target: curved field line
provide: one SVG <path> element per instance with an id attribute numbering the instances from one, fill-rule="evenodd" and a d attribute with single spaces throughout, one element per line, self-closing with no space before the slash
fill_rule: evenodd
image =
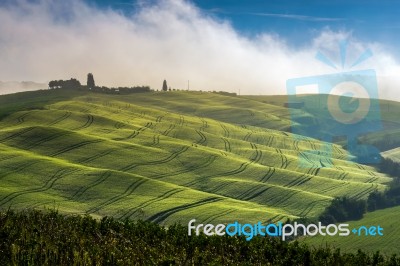
<path id="1" fill-rule="evenodd" d="M 377 186 L 376 184 L 371 184 L 371 186 L 370 187 L 359 192 L 351 197 L 351 198 L 358 199 L 362 198 L 363 196 L 372 192 L 375 190 L 376 190 Z"/>
<path id="2" fill-rule="evenodd" d="M 51 126 L 56 124 L 68 118 L 69 118 L 72 113 L 70 111 L 66 111 L 62 116 L 49 123 L 48 126 Z"/>
<path id="3" fill-rule="evenodd" d="M 224 142 L 225 151 L 227 152 L 231 152 L 231 146 L 229 140 L 224 137 L 221 138 Z"/>
<path id="4" fill-rule="evenodd" d="M 234 197 L 240 200 L 246 200 L 246 201 L 250 199 L 254 198 L 261 194 L 267 190 L 271 188 L 270 187 L 266 188 L 263 188 L 258 186 L 253 186 L 255 187 L 251 188 L 236 196 Z M 261 188 L 261 190 L 255 194 L 254 193 L 258 190 L 260 189 Z"/>
<path id="5" fill-rule="evenodd" d="M 235 211 L 236 210 L 228 210 L 224 211 L 220 213 L 218 213 L 214 215 L 209 216 L 202 221 L 205 224 L 209 223 L 218 218 L 226 215 L 231 213 Z"/>
<path id="6" fill-rule="evenodd" d="M 175 128 L 175 124 L 170 124 L 169 128 L 165 130 L 162 134 L 166 136 L 168 136 L 169 133 Z"/>
<path id="7" fill-rule="evenodd" d="M 207 122 L 205 119 L 201 118 L 198 118 L 201 120 L 202 124 L 202 125 L 199 129 L 200 131 L 204 131 L 205 129 L 209 127 Z"/>
<path id="8" fill-rule="evenodd" d="M 199 140 L 195 143 L 201 145 L 204 144 L 207 140 L 207 139 L 205 135 L 200 131 L 199 130 L 195 130 L 198 135 L 200 136 L 200 140 Z"/>
<path id="9" fill-rule="evenodd" d="M 346 186 L 350 183 L 346 182 L 344 182 L 336 186 L 331 186 L 324 189 L 321 189 L 320 192 L 322 193 L 326 193 L 330 191 L 332 191 L 336 189 L 339 189 L 341 187 Z"/>
<path id="10" fill-rule="evenodd" d="M 120 129 L 126 126 L 126 124 L 122 122 L 118 121 L 114 124 L 114 126 L 116 129 Z"/>
<path id="11" fill-rule="evenodd" d="M 11 193 L 1 199 L 0 200 L 0 206 L 5 204 L 9 202 L 19 196 L 26 194 L 41 192 L 43 192 L 52 188 L 56 181 L 64 177 L 65 175 L 73 173 L 79 171 L 79 170 L 72 169 L 74 170 L 67 170 L 63 169 L 58 171 L 41 187 L 32 189 L 28 189 Z"/>
<path id="12" fill-rule="evenodd" d="M 215 177 L 224 176 L 235 175 L 240 173 L 246 170 L 247 166 L 251 164 L 250 162 L 246 162 L 244 163 L 243 163 L 236 169 L 229 171 L 213 175 L 207 176 L 206 176 L 200 179 Z M 194 180 L 185 184 L 185 186 L 192 186 L 196 184 L 197 183 L 201 182 L 203 180 Z"/>
<path id="13" fill-rule="evenodd" d="M 250 137 L 252 134 L 252 132 L 248 132 L 243 139 L 244 141 L 248 141 Z"/>
<path id="14" fill-rule="evenodd" d="M 179 126 L 183 126 L 185 121 L 184 116 L 180 115 L 180 119 L 178 123 Z"/>
<path id="15" fill-rule="evenodd" d="M 19 136 L 24 134 L 37 128 L 39 127 L 28 127 L 30 128 L 26 128 L 11 135 L 0 140 L 2 142 L 6 140 L 8 140 Z"/>
<path id="16" fill-rule="evenodd" d="M 157 123 L 162 122 L 162 120 L 164 117 L 164 115 L 159 115 L 161 116 L 157 116 L 156 121 Z"/>
<path id="17" fill-rule="evenodd" d="M 99 178 L 90 184 L 89 184 L 86 186 L 82 187 L 78 190 L 75 193 L 72 197 L 72 198 L 76 198 L 81 196 L 88 190 L 102 183 L 111 176 L 111 172 L 107 171 L 108 172 L 103 173 Z"/>
<path id="18" fill-rule="evenodd" d="M 17 168 L 11 169 L 10 169 L 7 171 L 5 171 L 5 168 L 7 167 L 3 167 L 0 177 L 0 179 L 5 177 L 9 175 L 9 174 L 13 174 L 20 171 L 25 169 L 35 164 L 40 163 L 40 161 L 34 161 L 32 162 L 28 162 L 23 164 L 19 164 Z"/>
<path id="19" fill-rule="evenodd" d="M 224 137 L 227 138 L 228 138 L 230 134 L 228 128 L 227 130 L 226 126 L 221 123 L 220 124 L 220 125 L 224 132 Z"/>
<path id="20" fill-rule="evenodd" d="M 260 180 L 260 182 L 266 183 L 274 174 L 275 172 L 275 168 L 273 167 L 269 167 L 268 171 Z"/>
<path id="21" fill-rule="evenodd" d="M 23 148 L 28 150 L 38 146 L 44 143 L 55 139 L 61 137 L 72 134 L 72 132 L 66 131 L 67 132 L 58 133 L 47 137 L 37 141 L 38 142 L 32 143 L 29 145 Z"/>
<path id="22" fill-rule="evenodd" d="M 118 201 L 125 197 L 126 197 L 132 194 L 134 191 L 135 190 L 144 183 L 145 183 L 149 180 L 137 180 L 132 183 L 132 184 L 128 186 L 124 192 L 111 198 L 96 206 L 86 211 L 87 214 L 94 213 L 92 212 L 97 212 L 101 209 Z"/>
<path id="23" fill-rule="evenodd" d="M 100 153 L 98 153 L 94 155 L 83 159 L 84 160 L 82 160 L 77 161 L 81 164 L 90 162 L 97 159 L 105 156 L 113 152 L 114 151 L 116 150 L 114 149 L 110 149 L 105 151 L 104 151 Z"/>
<path id="24" fill-rule="evenodd" d="M 325 199 L 321 199 L 321 200 L 312 201 L 298 216 L 305 217 L 309 214 L 314 207 L 320 202 L 324 202 L 328 200 Z"/>
<path id="25" fill-rule="evenodd" d="M 253 149 L 255 149 L 255 154 L 254 158 L 249 159 L 254 163 L 258 163 L 261 160 L 262 156 L 262 151 L 258 149 L 257 145 L 252 143 L 250 143 Z"/>
<path id="26" fill-rule="evenodd" d="M 180 149 L 174 152 L 173 152 L 167 157 L 163 159 L 154 161 L 140 163 L 136 163 L 128 165 L 120 169 L 119 171 L 128 171 L 138 166 L 149 165 L 154 165 L 168 162 L 174 159 L 179 155 L 187 151 L 190 148 L 187 146 L 185 146 Z"/>
<path id="27" fill-rule="evenodd" d="M 159 139 L 160 135 L 158 133 L 157 135 L 153 135 L 153 140 L 152 144 L 149 145 L 152 146 L 157 146 L 159 144 L 160 140 L 160 137 Z"/>
<path id="28" fill-rule="evenodd" d="M 294 196 L 300 193 L 302 191 L 294 190 L 296 191 L 287 192 L 289 193 L 277 201 L 275 202 L 274 203 L 275 207 L 276 206 L 283 204 L 286 200 L 287 201 Z"/>
<path id="29" fill-rule="evenodd" d="M 206 161 L 199 165 L 194 165 L 185 169 L 179 170 L 171 173 L 167 173 L 159 174 L 154 176 L 150 176 L 150 178 L 157 179 L 163 178 L 165 177 L 177 175 L 194 171 L 202 168 L 207 167 L 213 163 L 217 157 L 216 155 L 212 156 L 209 156 Z"/>
<path id="30" fill-rule="evenodd" d="M 18 155 L 12 154 L 11 155 L 0 158 L 1 161 L 6 161 L 4 160 L 12 159 L 16 157 L 18 157 Z"/>
<path id="31" fill-rule="evenodd" d="M 176 188 L 166 192 L 158 197 L 151 200 L 145 202 L 129 210 L 120 217 L 120 219 L 124 219 L 129 218 L 133 215 L 137 213 L 140 209 L 142 209 L 156 202 L 158 202 L 170 197 L 176 194 L 185 190 L 186 189 L 180 188 Z"/>
<path id="32" fill-rule="evenodd" d="M 29 115 L 29 112 L 26 112 L 28 113 L 23 114 L 17 118 L 17 124 L 21 124 L 21 123 L 25 122 L 25 117 Z"/>
<path id="33" fill-rule="evenodd" d="M 78 127 L 71 130 L 78 130 L 82 129 L 87 128 L 93 123 L 94 119 L 93 115 L 89 115 L 91 114 L 87 115 L 87 120 L 84 125 Z"/>
<path id="34" fill-rule="evenodd" d="M 196 202 L 182 205 L 163 211 L 159 212 L 160 213 L 155 214 L 146 220 L 151 221 L 156 223 L 160 223 L 164 221 L 170 216 L 180 211 L 195 207 L 201 206 L 207 204 L 223 200 L 221 198 L 211 197 Z"/>
<path id="35" fill-rule="evenodd" d="M 70 146 L 62 149 L 61 150 L 50 155 L 49 156 L 53 157 L 72 150 L 84 146 L 91 144 L 102 142 L 104 140 L 90 140 L 88 141 L 84 141 Z"/>
<path id="36" fill-rule="evenodd" d="M 212 193 L 216 193 L 223 188 L 231 184 L 231 182 L 225 182 L 221 184 L 217 186 L 216 186 L 209 190 L 207 190 L 207 192 Z"/>

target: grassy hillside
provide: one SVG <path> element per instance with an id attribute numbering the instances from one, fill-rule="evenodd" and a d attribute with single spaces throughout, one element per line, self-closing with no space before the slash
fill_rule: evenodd
<path id="1" fill-rule="evenodd" d="M 358 221 L 352 221 L 347 223 L 351 224 L 349 228 L 358 228 L 361 226 L 376 226 L 380 225 L 383 229 L 383 236 L 359 236 L 351 233 L 350 235 L 345 237 L 335 236 L 325 237 L 321 236 L 309 237 L 303 239 L 303 242 L 319 247 L 320 246 L 325 247 L 327 244 L 334 247 L 339 247 L 344 252 L 353 252 L 359 249 L 370 252 L 374 252 L 379 249 L 383 253 L 390 254 L 399 252 L 399 247 L 398 245 L 400 237 L 400 230 L 398 226 L 398 219 L 400 215 L 400 206 L 376 211 L 375 212 L 367 213 L 364 218 Z"/>
<path id="2" fill-rule="evenodd" d="M 111 95 L 75 92 L 68 96 L 63 92 L 40 92 L 40 98 L 31 105 L 27 103 L 38 95 L 21 95 L 2 113 L 9 113 L 0 123 L 0 208 L 17 208 L 53 206 L 64 212 L 87 214 L 98 216 L 111 215 L 118 218 L 140 218 L 160 223 L 185 222 L 193 218 L 205 222 L 251 221 L 280 220 L 290 218 L 318 216 L 334 197 L 346 195 L 355 198 L 364 198 L 374 190 L 382 190 L 391 179 L 369 167 L 348 161 L 349 154 L 336 144 L 331 155 L 318 152 L 323 142 L 287 133 L 290 124 L 287 109 L 258 101 L 209 93 L 189 92 L 149 93 L 125 95 Z"/>
<path id="3" fill-rule="evenodd" d="M 382 155 L 384 157 L 400 163 L 400 147 L 398 148 L 397 148 L 383 152 Z"/>

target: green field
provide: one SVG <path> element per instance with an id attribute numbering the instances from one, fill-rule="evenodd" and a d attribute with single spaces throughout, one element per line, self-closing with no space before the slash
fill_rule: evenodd
<path id="1" fill-rule="evenodd" d="M 322 236 L 308 237 L 303 239 L 303 242 L 318 247 L 322 246 L 323 247 L 327 245 L 334 247 L 339 247 L 344 252 L 354 252 L 360 249 L 369 252 L 375 252 L 378 250 L 382 253 L 389 255 L 394 253 L 399 254 L 399 248 L 400 230 L 398 224 L 398 219 L 400 215 L 400 207 L 393 207 L 369 213 L 368 212 L 362 220 L 346 222 L 350 225 L 349 228 L 358 228 L 361 226 L 376 226 L 380 225 L 383 229 L 383 236 L 375 236 L 355 235 L 351 233 L 350 235 L 345 237 L 335 236 L 326 237 Z"/>
<path id="2" fill-rule="evenodd" d="M 31 208 L 54 207 L 62 212 L 94 215 L 98 217 L 109 215 L 119 218 L 144 219 L 163 224 L 178 222 L 186 223 L 193 218 L 203 222 L 256 221 L 275 221 L 301 217 L 317 217 L 335 196 L 347 196 L 358 199 L 365 198 L 374 190 L 383 190 L 391 179 L 369 166 L 357 164 L 347 160 L 351 157 L 341 146 L 335 145 L 332 154 L 317 152 L 324 144 L 317 140 L 291 134 L 289 112 L 284 107 L 244 97 L 232 97 L 209 93 L 194 92 L 142 93 L 127 95 L 109 95 L 84 92 L 43 91 L 35 93 L 1 96 L 3 118 L 0 123 L 0 208 Z"/>
<path id="3" fill-rule="evenodd" d="M 387 158 L 400 163 L 400 148 L 397 148 L 393 149 L 383 152 L 382 155 L 385 158 Z"/>

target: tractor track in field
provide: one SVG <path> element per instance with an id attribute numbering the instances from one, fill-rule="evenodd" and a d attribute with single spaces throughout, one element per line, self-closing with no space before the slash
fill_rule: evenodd
<path id="1" fill-rule="evenodd" d="M 136 130 L 132 130 L 134 131 L 129 135 L 126 137 L 120 138 L 116 138 L 113 140 L 120 141 L 130 139 L 132 139 L 138 136 L 139 134 L 147 129 L 151 129 L 153 127 L 153 123 L 151 122 L 147 122 L 145 125 Z"/>
<path id="2" fill-rule="evenodd" d="M 84 146 L 101 142 L 103 142 L 103 140 L 98 139 L 96 140 L 90 140 L 81 142 L 70 146 L 62 149 L 49 155 L 50 157 L 54 157 L 70 151 Z"/>
<path id="3" fill-rule="evenodd" d="M 286 184 L 285 183 L 285 187 L 291 188 L 292 187 L 301 185 L 311 180 L 313 178 L 309 177 L 306 177 L 306 174 L 303 174 L 301 175 L 290 182 Z"/>
<path id="4" fill-rule="evenodd" d="M 66 111 L 62 116 L 49 123 L 48 126 L 52 126 L 61 122 L 64 120 L 68 119 L 71 115 L 72 113 L 70 111 Z"/>
<path id="5" fill-rule="evenodd" d="M 2 206 L 6 204 L 17 197 L 23 195 L 33 193 L 43 192 L 48 190 L 52 188 L 54 186 L 55 182 L 69 174 L 80 171 L 75 169 L 71 170 L 65 169 L 61 169 L 63 170 L 59 170 L 49 179 L 48 179 L 44 185 L 38 188 L 27 189 L 22 191 L 13 192 L 9 194 L 1 199 L 0 200 L 0 206 Z"/>
<path id="6" fill-rule="evenodd" d="M 153 179 L 158 179 L 170 176 L 173 176 L 190 172 L 192 172 L 195 170 L 201 169 L 202 168 L 207 167 L 213 163 L 218 156 L 214 155 L 215 156 L 209 156 L 206 161 L 201 164 L 191 166 L 185 169 L 180 170 L 170 173 L 165 173 L 159 174 L 152 176 L 149 177 Z"/>
<path id="7" fill-rule="evenodd" d="M 374 191 L 375 189 L 376 191 L 377 185 L 372 183 L 370 187 L 363 190 L 352 196 L 351 197 L 351 198 L 356 199 L 360 199 L 366 195 Z"/>
<path id="8" fill-rule="evenodd" d="M 124 213 L 120 218 L 121 219 L 127 219 L 138 212 L 142 209 L 154 203 L 161 201 L 170 197 L 185 190 L 186 189 L 180 188 L 174 188 L 176 189 L 172 189 L 153 199 L 140 204 Z"/>
<path id="9" fill-rule="evenodd" d="M 253 132 L 249 132 L 244 136 L 243 140 L 247 142 L 248 142 L 250 137 L 251 137 L 252 133 Z"/>
<path id="10" fill-rule="evenodd" d="M 10 159 L 14 159 L 12 158 L 18 157 L 18 155 L 12 154 L 11 155 L 0 158 L 0 161 L 4 161 Z"/>
<path id="11" fill-rule="evenodd" d="M 196 143 L 196 144 L 201 145 L 202 145 L 207 142 L 207 139 L 205 135 L 200 131 L 196 129 L 196 131 L 195 129 L 196 133 L 200 136 L 200 138 Z"/>
<path id="12" fill-rule="evenodd" d="M 118 170 L 123 172 L 131 170 L 136 167 L 139 166 L 150 165 L 154 165 L 159 164 L 166 163 L 174 159 L 181 154 L 187 151 L 190 148 L 187 146 L 185 146 L 178 150 L 173 152 L 165 158 L 164 159 L 147 162 L 139 163 L 134 163 L 126 166 L 120 169 Z"/>
<path id="13" fill-rule="evenodd" d="M 288 166 L 290 162 L 288 162 L 287 156 L 282 153 L 281 149 L 277 148 L 276 149 L 277 153 L 280 155 L 281 159 L 281 164 L 280 168 L 282 169 L 286 169 Z"/>
<path id="14" fill-rule="evenodd" d="M 164 118 L 163 114 L 162 116 L 157 116 L 156 121 L 158 123 L 162 122 L 163 117 Z"/>
<path id="15" fill-rule="evenodd" d="M 122 122 L 118 121 L 114 124 L 114 126 L 116 129 L 120 129 L 127 126 L 126 125 L 126 124 Z"/>
<path id="16" fill-rule="evenodd" d="M 87 119 L 84 125 L 81 126 L 73 129 L 71 130 L 79 130 L 84 129 L 90 127 L 94 120 L 94 119 L 93 115 L 89 115 L 91 114 L 87 115 Z"/>
<path id="17" fill-rule="evenodd" d="M 102 142 L 105 141 L 100 139 L 97 139 L 93 140 L 89 140 L 83 141 L 79 143 L 71 145 L 49 155 L 50 157 L 54 157 L 70 151 L 84 146 L 96 143 Z"/>
<path id="18" fill-rule="evenodd" d="M 30 167 L 36 164 L 41 162 L 38 160 L 36 161 L 29 161 L 25 163 L 19 164 L 17 168 L 5 167 L 2 168 L 2 173 L 1 171 L 0 179 L 1 179 L 7 176 L 7 175 L 15 173 Z"/>
<path id="19" fill-rule="evenodd" d="M 231 184 L 230 182 L 225 182 L 221 184 L 212 188 L 212 189 L 207 190 L 206 192 L 211 193 L 216 193 L 222 189 L 223 188 Z"/>
<path id="20" fill-rule="evenodd" d="M 202 124 L 202 126 L 198 129 L 201 131 L 205 131 L 205 129 L 209 127 L 207 121 L 205 119 L 201 118 L 198 118 L 201 120 Z"/>
<path id="21" fill-rule="evenodd" d="M 313 201 L 297 216 L 306 217 L 318 203 L 327 201 L 326 199 L 323 199 L 319 200 Z"/>
<path id="22" fill-rule="evenodd" d="M 21 124 L 25 122 L 25 118 L 29 115 L 29 112 L 28 112 L 24 114 L 23 114 L 17 118 L 17 124 Z"/>
<path id="23" fill-rule="evenodd" d="M 140 180 L 140 179 L 131 183 L 126 189 L 123 193 L 118 193 L 120 194 L 116 195 L 100 204 L 86 211 L 87 214 L 91 214 L 92 213 L 97 212 L 101 209 L 105 208 L 105 207 L 114 203 L 126 197 L 131 195 L 137 188 L 148 181 L 149 180 Z"/>
<path id="24" fill-rule="evenodd" d="M 273 167 L 269 167 L 268 171 L 267 172 L 260 180 L 260 182 L 266 183 L 275 173 L 275 168 Z"/>
<path id="25" fill-rule="evenodd" d="M 149 145 L 153 147 L 159 145 L 160 141 L 160 136 L 159 134 L 155 134 L 154 136 L 153 134 L 153 142 Z"/>
<path id="26" fill-rule="evenodd" d="M 285 202 L 286 202 L 293 197 L 301 192 L 301 191 L 294 190 L 289 192 L 285 195 L 279 199 L 275 202 L 274 201 L 274 205 L 279 206 L 277 205 L 281 205 Z"/>
<path id="27" fill-rule="evenodd" d="M 269 187 L 260 189 L 260 187 L 256 186 L 256 187 L 245 192 L 238 196 L 238 199 L 245 201 L 250 201 L 262 194 L 266 192 L 267 190 L 272 189 Z M 257 192 L 255 191 L 260 190 Z"/>
<path id="28" fill-rule="evenodd" d="M 226 126 L 221 123 L 220 124 L 220 125 L 224 132 L 224 136 L 225 138 L 229 138 L 230 134 L 229 130 L 226 128 Z"/>
<path id="29" fill-rule="evenodd" d="M 180 115 L 179 122 L 178 121 L 178 126 L 184 126 L 184 122 L 185 122 L 184 116 Z"/>
<path id="30" fill-rule="evenodd" d="M 226 176 L 235 175 L 244 172 L 246 169 L 251 163 L 252 162 L 246 162 L 244 163 L 243 163 L 236 169 L 221 173 L 208 176 L 203 177 L 202 179 L 205 178 L 219 177 Z M 201 182 L 201 180 L 194 180 L 185 184 L 184 186 L 190 187 L 196 184 L 197 183 Z"/>
<path id="31" fill-rule="evenodd" d="M 348 185 L 349 183 L 347 182 L 343 182 L 338 185 L 336 186 L 331 186 L 324 189 L 320 189 L 320 194 L 322 193 L 326 193 L 334 190 Z"/>
<path id="32" fill-rule="evenodd" d="M 211 203 L 217 202 L 223 200 L 220 198 L 215 197 L 211 197 L 192 203 L 185 204 L 166 210 L 162 211 L 153 215 L 146 220 L 157 223 L 160 223 L 164 221 L 170 216 L 180 211 L 186 210 L 190 208 L 196 207 L 204 205 Z"/>
<path id="33" fill-rule="evenodd" d="M 254 163 L 259 163 L 262 157 L 262 150 L 259 150 L 256 144 L 250 142 L 251 147 L 255 150 L 255 154 L 253 158 L 249 159 Z"/>
<path id="34" fill-rule="evenodd" d="M 73 134 L 71 133 L 73 132 L 66 131 L 64 132 L 55 134 L 42 139 L 30 144 L 30 145 L 24 147 L 25 150 L 29 150 L 42 144 L 46 142 L 51 141 L 60 137 L 64 137 L 65 136 Z"/>
<path id="35" fill-rule="evenodd" d="M 224 137 L 220 138 L 223 140 L 224 144 L 224 148 L 226 152 L 231 152 L 231 145 L 228 139 Z"/>
<path id="36" fill-rule="evenodd" d="M 74 195 L 72 196 L 73 200 L 74 198 L 78 198 L 82 196 L 86 191 L 102 183 L 106 180 L 111 176 L 111 172 L 110 171 L 106 171 L 108 172 L 103 173 L 98 179 L 91 183 L 86 186 L 82 187 L 76 191 Z"/>
<path id="37" fill-rule="evenodd" d="M 170 124 L 169 128 L 165 130 L 162 134 L 166 136 L 168 136 L 168 134 L 177 126 L 174 124 Z"/>
<path id="38" fill-rule="evenodd" d="M 20 136 L 33 130 L 39 128 L 37 127 L 27 127 L 29 128 L 24 128 L 24 129 L 17 132 L 0 140 L 0 142 L 1 142 L 12 139 L 16 137 Z"/>
<path id="39" fill-rule="evenodd" d="M 201 221 L 205 224 L 207 224 L 213 221 L 218 218 L 229 214 L 235 211 L 236 210 L 227 210 L 210 216 L 209 216 L 203 220 Z"/>
<path id="40" fill-rule="evenodd" d="M 114 151 L 117 150 L 113 148 L 113 149 L 106 150 L 102 152 L 98 153 L 97 153 L 94 155 L 83 159 L 78 161 L 81 164 L 87 163 L 97 159 L 108 155 Z"/>

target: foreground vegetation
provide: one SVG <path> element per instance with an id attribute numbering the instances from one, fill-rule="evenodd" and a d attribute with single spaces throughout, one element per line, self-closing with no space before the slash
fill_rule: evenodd
<path id="1" fill-rule="evenodd" d="M 301 240 L 306 243 L 318 247 L 325 247 L 327 244 L 341 249 L 346 252 L 355 252 L 360 249 L 370 252 L 374 252 L 378 249 L 381 253 L 388 254 L 396 253 L 400 254 L 399 242 L 400 236 L 399 220 L 400 214 L 400 206 L 398 206 L 366 213 L 361 220 L 344 222 L 349 224 L 351 228 L 358 228 L 361 226 L 376 226 L 380 225 L 383 229 L 383 236 L 366 236 L 364 235 L 360 236 L 352 234 L 346 237 L 335 236 L 331 237 L 318 236 L 312 237 L 308 237 Z"/>
<path id="2" fill-rule="evenodd" d="M 187 236 L 187 228 L 179 225 L 172 225 L 167 229 L 154 223 L 139 221 L 119 221 L 112 218 L 104 218 L 99 221 L 89 216 L 65 216 L 53 211 L 42 212 L 33 210 L 18 212 L 9 210 L 0 213 L 0 260 L 2 264 L 25 265 L 400 265 L 400 258 L 395 255 L 387 256 L 377 253 L 366 253 L 362 251 L 351 253 L 344 253 L 337 249 L 326 247 L 311 248 L 297 242 L 283 242 L 277 238 L 264 238 L 257 237 L 248 242 L 244 238 L 211 236 Z"/>

